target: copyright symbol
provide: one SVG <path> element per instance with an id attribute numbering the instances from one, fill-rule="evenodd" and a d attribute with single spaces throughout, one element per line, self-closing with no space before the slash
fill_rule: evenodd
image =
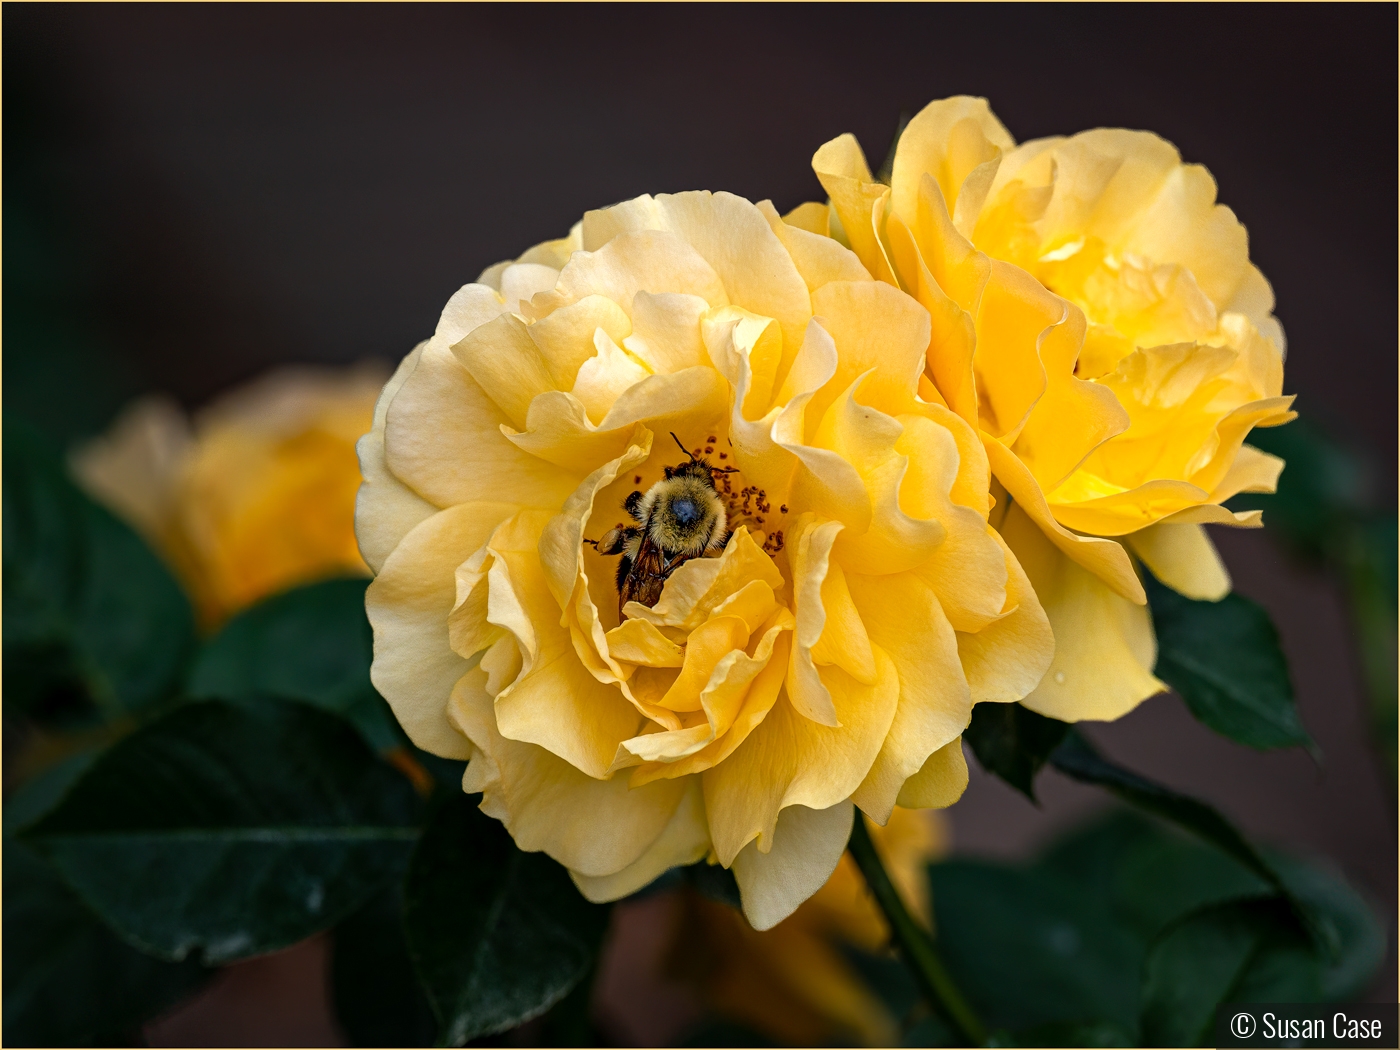
<path id="1" fill-rule="evenodd" d="M 1255 1018 L 1248 1012 L 1239 1012 L 1232 1017 L 1229 1027 L 1231 1032 L 1236 1038 L 1245 1039 L 1253 1035 L 1256 1025 Z"/>

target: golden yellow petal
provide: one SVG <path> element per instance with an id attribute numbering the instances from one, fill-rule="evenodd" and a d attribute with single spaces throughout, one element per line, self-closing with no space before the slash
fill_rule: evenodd
<path id="1" fill-rule="evenodd" d="M 960 660 L 969 685 L 973 703 L 1017 701 L 1031 692 L 1042 679 L 1049 667 L 1055 651 L 1055 640 L 1048 618 L 1024 570 L 998 532 L 988 529 L 1003 553 L 1007 573 L 1006 602 L 1000 618 L 974 633 L 958 633 L 957 640 Z"/>
<path id="2" fill-rule="evenodd" d="M 1183 595 L 1198 600 L 1218 601 L 1230 592 L 1231 585 L 1230 576 L 1213 544 L 1200 524 L 1158 524 L 1129 535 L 1127 541 L 1129 546 L 1159 580 Z"/>
<path id="3" fill-rule="evenodd" d="M 1055 636 L 1055 657 L 1037 688 L 1021 701 L 1029 710 L 1064 721 L 1115 720 L 1149 697 L 1167 688 L 1150 673 L 1156 659 L 1156 643 L 1148 610 L 1118 595 L 1093 574 L 1063 555 L 1018 503 L 1012 506 L 1001 526 L 1002 535 L 1024 569 L 1048 617 Z"/>
<path id="4" fill-rule="evenodd" d="M 1103 580 L 1116 593 L 1139 605 L 1145 605 L 1146 597 L 1126 552 L 1121 545 L 1111 540 L 1072 533 L 1056 521 L 1045 498 L 1028 469 L 1007 447 L 996 440 L 984 437 L 984 445 L 993 471 L 1014 501 L 1044 532 L 1052 543 L 1077 563 Z"/>
<path id="5" fill-rule="evenodd" d="M 876 758 L 852 799 L 878 823 L 885 824 L 906 780 L 919 771 L 930 755 L 961 733 L 970 719 L 971 696 L 960 664 L 956 639 L 932 587 L 913 572 L 886 576 L 851 576 L 848 581 L 873 645 L 888 656 L 897 673 L 899 694 L 896 712 Z"/>
<path id="6" fill-rule="evenodd" d="M 960 736 L 931 755 L 920 770 L 905 782 L 898 795 L 898 806 L 908 808 L 946 808 L 958 801 L 967 787 L 969 775 Z"/>

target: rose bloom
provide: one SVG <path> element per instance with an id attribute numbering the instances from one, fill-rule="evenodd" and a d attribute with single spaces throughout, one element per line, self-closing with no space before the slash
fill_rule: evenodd
<path id="1" fill-rule="evenodd" d="M 127 407 L 106 434 L 78 449 L 72 457 L 73 473 L 88 492 L 138 529 L 176 570 L 194 600 L 202 622 L 211 627 L 254 601 L 293 586 L 336 575 L 368 573 L 353 535 L 354 504 L 360 476 L 353 445 L 369 425 L 385 371 L 369 364 L 347 369 L 287 368 L 226 394 L 196 415 L 193 426 L 176 403 L 165 397 L 146 397 Z"/>
<path id="2" fill-rule="evenodd" d="M 897 145 L 890 186 L 875 182 L 853 137 L 845 135 L 822 146 L 812 161 L 832 203 L 802 206 L 793 220 L 848 243 L 871 273 L 917 297 L 934 319 L 925 393 L 977 429 L 994 473 L 995 523 L 1029 575 L 1054 629 L 1057 649 L 1051 671 L 1024 703 L 1044 714 L 1067 720 L 1116 718 L 1164 687 L 1152 674 L 1157 646 L 1130 551 L 1165 583 L 1191 598 L 1217 600 L 1229 592 L 1229 577 L 1202 525 L 1259 526 L 1259 512 L 1233 513 L 1220 505 L 1238 492 L 1274 491 L 1283 461 L 1242 443 L 1253 426 L 1275 426 L 1295 418 L 1282 391 L 1284 343 L 1269 284 L 1249 259 L 1246 233 L 1229 208 L 1215 203 L 1216 185 L 1204 167 L 1183 164 L 1175 148 L 1151 133 L 1104 129 L 1017 145 L 982 99 L 959 97 L 933 102 L 908 124 Z"/>
<path id="3" fill-rule="evenodd" d="M 570 235 L 489 270 L 449 300 L 433 337 L 407 357 L 385 388 L 359 452 L 365 479 L 356 516 L 362 552 L 377 575 L 366 596 L 375 638 L 374 682 L 419 747 L 469 762 L 463 784 L 527 851 L 543 850 L 567 867 L 585 896 L 602 901 L 630 894 L 670 867 L 706 859 L 733 869 L 752 926 L 771 928 L 826 882 L 843 853 L 856 805 L 882 825 L 895 807 L 944 807 L 959 797 L 968 777 L 959 739 L 976 701 L 1015 701 L 1036 687 L 1053 655 L 1049 623 L 1021 567 L 989 524 L 988 461 L 974 426 L 942 404 L 920 397 L 932 329 L 928 310 L 892 284 L 875 280 L 853 252 L 734 195 L 701 192 L 645 197 L 587 215 Z M 640 558 L 641 521 L 670 566 L 651 602 L 620 600 L 638 593 L 610 550 L 623 528 Z M 680 467 L 674 516 L 666 527 L 654 486 Z M 700 541 L 682 551 L 677 530 L 701 508 Z"/>

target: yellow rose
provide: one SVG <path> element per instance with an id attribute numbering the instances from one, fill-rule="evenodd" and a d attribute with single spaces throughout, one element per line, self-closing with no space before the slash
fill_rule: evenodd
<path id="1" fill-rule="evenodd" d="M 1292 398 L 1282 396 L 1283 340 L 1270 287 L 1248 258 L 1246 233 L 1228 208 L 1215 204 L 1215 184 L 1203 167 L 1183 164 L 1174 147 L 1149 133 L 1104 129 L 1017 146 L 983 99 L 958 97 L 931 103 L 908 125 L 899 141 L 889 187 L 875 182 L 853 137 L 843 135 L 818 150 L 812 164 L 831 198 L 830 209 L 805 204 L 802 222 L 848 242 L 871 272 L 917 297 L 934 319 L 926 371 L 942 402 L 979 431 L 995 476 L 998 507 L 992 518 L 1028 572 L 1053 626 L 1058 647 L 1051 671 L 1025 704 L 1041 713 L 1068 720 L 1116 718 L 1164 687 L 1152 674 L 1156 646 L 1142 588 L 1121 540 L 1164 582 L 1190 597 L 1217 600 L 1230 590 L 1228 576 L 1202 524 L 1258 526 L 1259 512 L 1233 514 L 1221 502 L 1242 491 L 1273 491 L 1283 462 L 1242 443 L 1251 428 L 1288 422 Z"/>
<path id="2" fill-rule="evenodd" d="M 729 908 L 693 893 L 683 895 L 667 961 L 667 969 L 696 983 L 713 1009 L 777 1040 L 782 1045 L 831 1045 L 832 1040 L 854 1035 L 866 1046 L 892 1046 L 899 1041 L 899 1019 L 894 1017 L 849 962 L 839 944 L 851 945 L 871 954 L 888 949 L 891 940 L 888 926 L 851 856 L 846 853 L 825 885 L 785 920 L 768 931 L 753 931 Z M 895 808 L 886 827 L 873 826 L 872 839 L 890 876 L 914 915 L 931 928 L 932 911 L 926 865 L 947 850 L 947 828 L 939 813 Z"/>
<path id="3" fill-rule="evenodd" d="M 383 369 L 371 365 L 342 370 L 300 368 L 278 371 L 221 398 L 197 415 L 192 428 L 179 406 L 162 397 L 146 398 L 126 408 L 107 434 L 79 449 L 73 457 L 74 473 L 89 492 L 134 525 L 171 563 L 193 596 L 203 624 L 211 626 L 258 599 L 300 583 L 344 573 L 364 573 L 368 570 L 358 552 L 353 528 L 354 500 L 360 477 L 353 444 L 370 424 L 375 399 L 383 382 Z"/>
<path id="4" fill-rule="evenodd" d="M 728 193 L 645 197 L 587 215 L 568 239 L 542 245 L 459 290 L 447 304 L 434 336 L 406 358 L 386 387 L 359 451 L 365 478 L 356 513 L 362 552 L 377 575 L 366 596 L 376 641 L 372 677 L 412 739 L 427 751 L 470 760 L 464 783 L 527 851 L 543 850 L 567 867 L 590 899 L 618 899 L 673 866 L 707 858 L 734 870 L 753 926 L 772 927 L 826 882 L 846 846 L 855 804 L 883 825 L 895 806 L 947 806 L 961 794 L 967 777 L 959 739 L 975 701 L 1020 699 L 1042 678 L 1053 648 L 1048 623 L 1020 566 L 988 523 L 988 465 L 974 429 L 947 408 L 918 397 L 931 323 L 926 309 L 894 287 L 874 280 L 849 250 Z M 618 586 L 640 596 L 612 551 L 620 534 L 643 565 L 640 520 L 669 563 L 659 595 L 623 604 Z M 663 523 L 659 483 L 681 467 L 686 496 Z"/>

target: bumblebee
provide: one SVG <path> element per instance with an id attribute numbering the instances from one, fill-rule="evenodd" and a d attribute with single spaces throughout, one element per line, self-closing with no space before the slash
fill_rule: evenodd
<path id="1" fill-rule="evenodd" d="M 673 432 L 672 436 L 688 459 L 677 466 L 665 466 L 663 477 L 644 493 L 633 490 L 622 506 L 637 524 L 612 528 L 595 544 L 600 555 L 622 555 L 616 571 L 620 618 L 627 602 L 636 601 L 651 608 L 655 605 L 669 576 L 686 560 L 723 550 L 729 538 L 727 509 L 714 484 L 714 473 L 733 473 L 735 468 L 713 468 L 708 461 L 690 453 Z"/>

